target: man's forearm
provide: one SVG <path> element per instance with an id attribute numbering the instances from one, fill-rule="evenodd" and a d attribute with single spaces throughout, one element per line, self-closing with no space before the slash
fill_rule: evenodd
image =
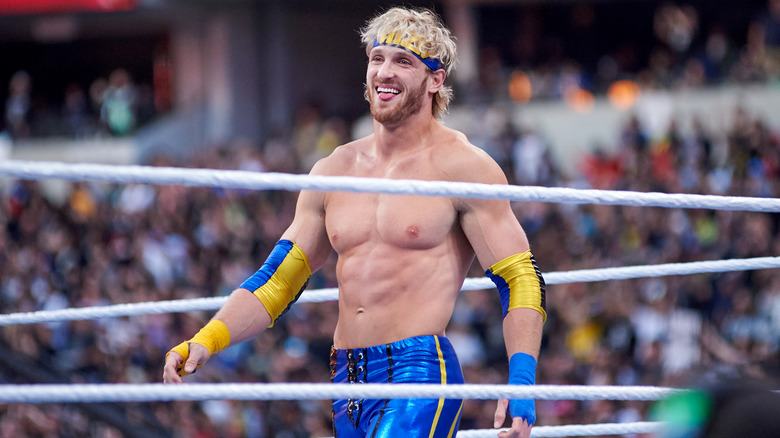
<path id="1" fill-rule="evenodd" d="M 541 344 L 543 320 L 543 316 L 537 310 L 526 308 L 518 308 L 509 311 L 503 321 L 503 333 L 508 357 L 512 357 L 516 353 L 521 352 L 530 355 L 536 359 L 538 356 Z"/>
<path id="2" fill-rule="evenodd" d="M 513 385 L 534 385 L 536 380 L 537 359 L 540 347 L 544 317 L 538 310 L 529 308 L 518 308 L 509 311 L 504 319 L 503 325 L 505 341 L 509 360 L 509 375 L 508 384 Z M 533 425 L 536 421 L 535 403 L 533 399 L 514 399 L 509 401 L 508 412 L 514 419 L 521 418 L 529 425 Z"/>
<path id="3" fill-rule="evenodd" d="M 243 289 L 235 289 L 226 302 L 213 318 L 224 322 L 230 333 L 231 345 L 235 345 L 245 341 L 255 336 L 269 326 L 271 322 L 271 317 L 259 299 L 253 294 L 247 290 Z"/>

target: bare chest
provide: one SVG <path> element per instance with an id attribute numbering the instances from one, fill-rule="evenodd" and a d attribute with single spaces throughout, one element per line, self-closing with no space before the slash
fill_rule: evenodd
<path id="1" fill-rule="evenodd" d="M 449 198 L 399 195 L 365 194 L 331 192 L 326 207 L 326 228 L 333 248 L 340 254 L 344 254 L 351 249 L 366 243 L 383 244 L 406 249 L 424 249 L 436 247 L 446 240 L 453 230 L 457 216 L 454 208 Z"/>

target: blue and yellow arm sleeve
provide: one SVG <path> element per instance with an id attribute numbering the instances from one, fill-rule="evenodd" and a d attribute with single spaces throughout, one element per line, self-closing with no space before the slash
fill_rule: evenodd
<path id="1" fill-rule="evenodd" d="M 308 258 L 301 248 L 290 240 L 279 240 L 262 267 L 239 286 L 250 291 L 262 302 L 271 317 L 271 323 L 269 327 L 273 326 L 276 320 L 286 312 L 299 297 L 307 285 L 312 273 Z"/>
<path id="2" fill-rule="evenodd" d="M 547 318 L 546 310 L 545 283 L 543 278 L 530 251 L 530 250 L 510 256 L 489 267 L 486 274 L 496 285 L 499 292 L 504 318 L 510 310 L 518 308 L 529 308 L 539 311 L 542 315 L 545 322 Z"/>

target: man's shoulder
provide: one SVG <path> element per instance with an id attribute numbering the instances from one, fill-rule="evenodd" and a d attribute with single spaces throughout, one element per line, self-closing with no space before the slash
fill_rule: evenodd
<path id="1" fill-rule="evenodd" d="M 319 175 L 343 175 L 347 174 L 348 169 L 352 166 L 361 152 L 369 141 L 369 137 L 364 137 L 339 146 L 331 153 L 327 156 L 319 160 L 312 169 L 311 173 Z"/>
<path id="2" fill-rule="evenodd" d="M 484 150 L 470 143 L 465 134 L 453 129 L 448 128 L 444 136 L 446 141 L 437 149 L 435 160 L 450 181 L 471 182 L 494 182 L 504 178 L 502 169 Z"/>
<path id="3" fill-rule="evenodd" d="M 453 156 L 458 159 L 463 158 L 474 158 L 481 159 L 490 158 L 484 151 L 471 143 L 465 134 L 460 131 L 447 127 L 443 126 L 439 136 L 441 143 L 437 151 L 443 155 Z"/>

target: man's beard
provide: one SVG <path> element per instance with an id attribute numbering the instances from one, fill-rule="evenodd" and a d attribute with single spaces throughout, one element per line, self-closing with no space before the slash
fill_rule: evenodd
<path id="1" fill-rule="evenodd" d="M 385 125 L 397 125 L 408 117 L 417 114 L 422 108 L 426 91 L 426 80 L 423 80 L 419 87 L 403 93 L 402 100 L 392 108 L 384 109 L 378 109 L 379 103 L 375 91 L 375 87 L 365 89 L 365 96 L 370 105 L 370 111 L 374 119 L 378 122 Z"/>

